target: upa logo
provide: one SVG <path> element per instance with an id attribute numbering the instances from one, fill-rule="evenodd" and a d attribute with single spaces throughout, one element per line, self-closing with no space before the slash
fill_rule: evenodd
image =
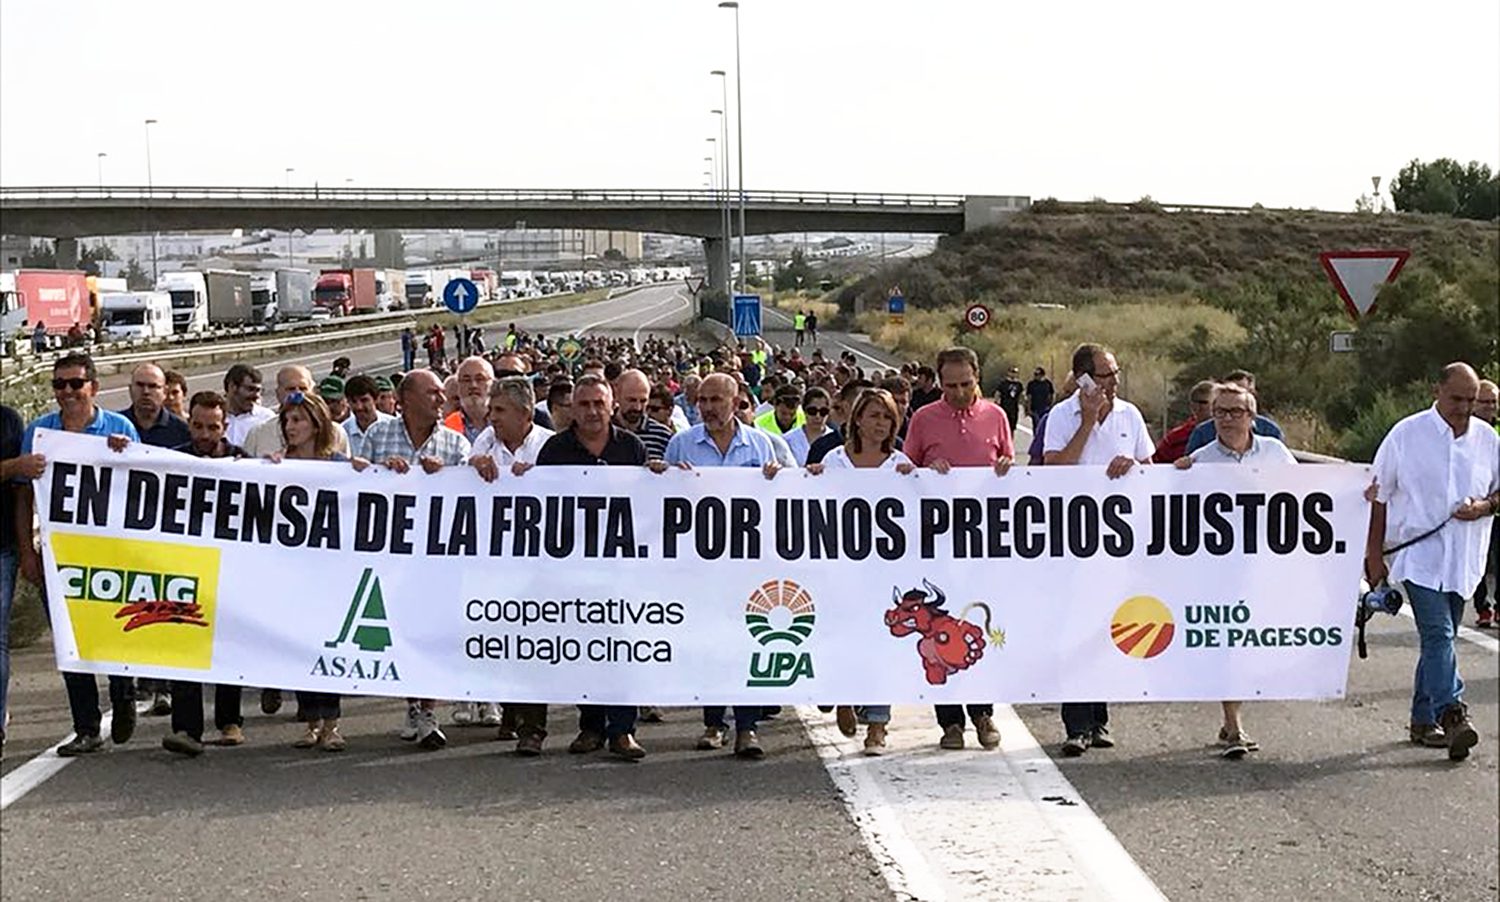
<path id="1" fill-rule="evenodd" d="M 752 591 L 746 606 L 745 621 L 750 635 L 766 650 L 756 650 L 750 658 L 748 687 L 787 687 L 803 677 L 814 678 L 812 655 L 797 648 L 812 635 L 816 619 L 814 602 L 806 589 L 792 580 L 771 580 Z M 772 644 L 791 646 L 787 649 L 770 650 Z"/>
<path id="2" fill-rule="evenodd" d="M 1151 596 L 1139 595 L 1127 599 L 1115 610 L 1111 625 L 1111 638 L 1117 648 L 1128 656 L 1136 658 L 1151 658 L 1160 654 L 1170 646 L 1175 632 L 1174 620 L 1171 612 L 1163 602 Z"/>
<path id="3" fill-rule="evenodd" d="M 400 682 L 400 677 L 396 662 L 384 654 L 394 644 L 380 581 L 371 568 L 365 568 L 347 610 L 339 631 L 334 638 L 324 642 L 324 647 L 336 653 L 320 653 L 309 675 L 347 679 Z"/>
<path id="4" fill-rule="evenodd" d="M 206 670 L 211 667 L 220 557 L 216 548 L 67 533 L 54 531 L 50 538 L 69 621 L 81 660 Z"/>

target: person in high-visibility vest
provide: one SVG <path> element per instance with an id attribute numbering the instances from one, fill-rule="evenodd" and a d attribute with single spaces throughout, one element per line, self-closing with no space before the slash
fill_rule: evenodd
<path id="1" fill-rule="evenodd" d="M 807 420 L 801 408 L 801 392 L 793 385 L 786 385 L 777 389 L 773 397 L 773 408 L 755 419 L 754 424 L 760 430 L 777 435 L 783 435 L 802 427 Z"/>
<path id="2" fill-rule="evenodd" d="M 797 311 L 793 318 L 793 324 L 795 336 L 794 346 L 800 347 L 803 344 L 806 325 L 806 314 L 801 311 Z"/>

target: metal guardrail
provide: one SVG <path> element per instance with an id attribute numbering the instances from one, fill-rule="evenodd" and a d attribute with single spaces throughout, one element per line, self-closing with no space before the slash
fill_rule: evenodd
<path id="1" fill-rule="evenodd" d="M 453 188 L 307 188 L 196 186 L 36 186 L 32 187 L 0 187 L 0 204 L 55 201 L 108 202 L 123 204 L 205 201 L 233 201 L 334 204 L 463 202 L 472 203 L 588 203 L 631 205 L 644 203 L 723 204 L 726 192 L 700 189 L 521 189 Z M 878 193 L 756 190 L 743 192 L 748 205 L 832 205 L 866 207 L 913 207 L 962 209 L 964 195 L 907 193 Z M 737 204 L 740 192 L 729 191 L 729 198 Z"/>

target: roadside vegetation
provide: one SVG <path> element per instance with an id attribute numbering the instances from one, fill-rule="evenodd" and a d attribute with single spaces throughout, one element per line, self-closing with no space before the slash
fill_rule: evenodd
<path id="1" fill-rule="evenodd" d="M 1380 438 L 1395 420 L 1427 404 L 1436 368 L 1455 359 L 1472 361 L 1492 378 L 1500 374 L 1500 226 L 1495 222 L 1416 213 L 1327 214 L 1314 211 L 1166 212 L 1148 198 L 1124 208 L 1100 203 L 1068 204 L 1044 199 L 1000 226 L 944 239 L 932 255 L 898 263 L 843 286 L 826 296 L 841 309 L 842 322 L 902 356 L 929 361 L 937 348 L 957 341 L 980 353 L 988 391 L 1013 364 L 1027 377 L 1040 364 L 1060 383 L 1073 346 L 1086 339 L 1115 347 L 1125 372 L 1125 390 L 1157 430 L 1186 416 L 1186 390 L 1196 381 L 1242 367 L 1258 373 L 1262 406 L 1286 426 L 1295 446 L 1368 461 Z M 1356 329 L 1318 263 L 1321 250 L 1406 247 L 1413 255 L 1396 282 L 1382 292 L 1375 312 L 1358 325 L 1358 352 L 1330 353 L 1330 332 Z M 961 326 L 964 307 L 979 301 L 994 313 L 990 325 L 978 333 Z M 884 303 L 895 285 L 907 299 L 905 326 L 889 326 Z"/>

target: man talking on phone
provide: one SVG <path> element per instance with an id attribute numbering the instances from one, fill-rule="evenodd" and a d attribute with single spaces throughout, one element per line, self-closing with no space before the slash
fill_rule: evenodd
<path id="1" fill-rule="evenodd" d="M 1148 464 L 1155 449 L 1139 408 L 1117 396 L 1121 370 L 1112 351 L 1101 345 L 1088 343 L 1078 346 L 1072 357 L 1072 372 L 1079 390 L 1052 409 L 1048 417 L 1044 448 L 1045 465 L 1105 466 L 1109 479 L 1122 478 L 1140 464 Z M 1090 748 L 1111 748 L 1115 745 L 1108 731 L 1108 707 L 1104 702 L 1063 703 L 1061 712 L 1067 738 L 1060 749 L 1065 757 L 1077 757 Z"/>

